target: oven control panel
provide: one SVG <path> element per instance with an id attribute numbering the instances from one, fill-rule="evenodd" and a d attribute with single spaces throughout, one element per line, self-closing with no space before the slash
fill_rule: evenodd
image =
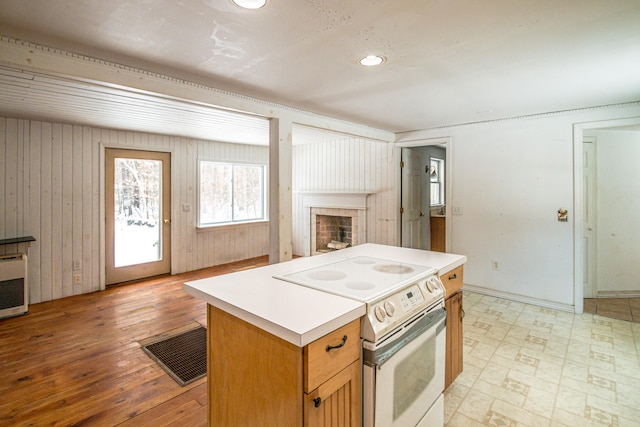
<path id="1" fill-rule="evenodd" d="M 399 296 L 400 301 L 403 312 L 407 312 L 425 302 L 425 300 L 417 285 L 415 285 L 410 288 L 406 290 L 402 293 Z"/>
<path id="2" fill-rule="evenodd" d="M 421 310 L 425 309 L 435 302 L 444 298 L 444 287 L 438 276 L 434 275 L 423 279 L 407 286 L 393 294 L 379 300 L 369 306 L 367 315 L 368 321 L 368 325 L 364 329 L 371 329 L 368 331 L 376 336 L 381 335 L 393 329 Z"/>

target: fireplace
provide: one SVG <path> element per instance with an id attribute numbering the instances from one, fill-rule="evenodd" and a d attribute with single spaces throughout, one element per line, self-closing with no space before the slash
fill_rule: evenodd
<path id="1" fill-rule="evenodd" d="M 311 222 L 315 224 L 315 231 L 312 227 L 312 234 L 315 234 L 315 245 L 312 244 L 313 253 L 322 253 L 342 249 L 348 246 L 355 246 L 358 242 L 358 210 L 348 209 L 316 208 L 311 208 Z"/>
<path id="2" fill-rule="evenodd" d="M 341 192 L 332 193 L 326 192 L 301 192 L 305 214 L 303 218 L 304 223 L 303 236 L 305 243 L 305 256 L 314 255 L 332 250 L 337 250 L 346 246 L 355 246 L 366 241 L 366 228 L 367 196 L 371 193 Z"/>

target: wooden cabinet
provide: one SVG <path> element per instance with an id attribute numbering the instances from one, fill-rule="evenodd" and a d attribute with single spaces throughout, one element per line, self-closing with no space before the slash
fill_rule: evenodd
<path id="1" fill-rule="evenodd" d="M 360 321 L 356 320 L 302 348 L 288 342 L 208 304 L 207 354 L 209 405 L 209 426 L 324 426 L 360 426 L 361 377 L 360 356 Z"/>
<path id="2" fill-rule="evenodd" d="M 462 303 L 463 301 L 463 295 L 460 290 L 453 295 L 445 300 L 445 308 L 447 312 L 446 341 L 445 378 L 445 390 L 452 383 L 463 370 L 463 329 L 462 325 L 463 311 Z"/>
<path id="3" fill-rule="evenodd" d="M 461 290 L 463 283 L 463 266 L 460 266 L 455 269 L 441 275 L 441 279 L 445 287 L 445 308 L 447 312 L 446 335 L 445 383 L 445 390 L 452 383 L 463 370 L 463 320 L 464 315 L 463 304 L 463 294 Z"/>
<path id="4" fill-rule="evenodd" d="M 430 233 L 431 251 L 446 252 L 446 218 L 443 216 L 431 216 L 430 219 Z"/>

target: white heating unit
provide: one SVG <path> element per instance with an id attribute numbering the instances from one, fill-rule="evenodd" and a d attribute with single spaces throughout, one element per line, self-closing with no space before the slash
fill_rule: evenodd
<path id="1" fill-rule="evenodd" d="M 28 294 L 27 271 L 27 254 L 0 255 L 0 319 L 24 314 L 28 312 Z"/>

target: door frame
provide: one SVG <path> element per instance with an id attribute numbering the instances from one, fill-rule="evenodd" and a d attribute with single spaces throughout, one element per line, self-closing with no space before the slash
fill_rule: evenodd
<path id="1" fill-rule="evenodd" d="M 583 298 L 593 298 L 597 293 L 597 275 L 596 271 L 597 259 L 597 230 L 596 226 L 597 222 L 597 202 L 596 193 L 597 167 L 595 154 L 597 150 L 596 145 L 597 139 L 594 137 L 587 137 L 583 136 L 583 159 L 582 163 L 583 177 L 583 187 L 585 184 L 584 174 L 585 166 L 584 154 L 585 144 L 591 144 L 590 154 L 592 159 L 589 159 L 589 154 L 587 154 L 587 158 L 590 163 L 591 172 L 589 176 L 591 182 L 587 188 L 583 188 L 583 199 L 585 203 L 591 201 L 590 205 L 591 211 L 589 215 L 592 231 L 590 241 L 585 249 L 584 258 L 587 262 L 585 274 L 587 275 L 583 288 Z M 585 211 L 583 211 L 583 239 L 587 233 L 584 227 L 584 217 Z"/>
<path id="2" fill-rule="evenodd" d="M 99 178 L 100 182 L 99 195 L 100 233 L 100 253 L 99 290 L 106 290 L 106 204 L 106 149 L 127 149 L 137 151 L 144 151 L 162 153 L 166 153 L 170 155 L 170 187 L 169 191 L 170 197 L 170 217 L 170 224 L 173 224 L 174 214 L 174 185 L 175 157 L 173 149 L 155 149 L 152 147 L 143 147 L 105 143 L 106 142 L 99 142 Z M 169 248 L 170 254 L 174 254 L 175 236 L 175 227 L 170 226 L 170 243 Z M 170 268 L 170 272 L 173 273 L 175 259 L 171 255 Z"/>
<path id="3" fill-rule="evenodd" d="M 582 314 L 584 310 L 584 264 L 583 259 L 584 247 L 583 243 L 584 233 L 583 229 L 584 225 L 583 217 L 584 213 L 584 198 L 583 171 L 582 163 L 584 154 L 583 146 L 584 130 L 591 130 L 622 126 L 640 125 L 640 117 L 632 117 L 632 118 L 580 123 L 573 125 L 573 162 L 574 174 L 573 179 L 574 183 L 573 224 L 573 230 L 574 236 L 573 249 L 574 269 L 573 273 L 574 281 L 574 312 L 577 314 Z"/>
<path id="4" fill-rule="evenodd" d="M 445 145 L 446 154 L 445 167 L 445 241 L 445 248 L 446 252 L 451 252 L 452 230 L 452 207 L 451 207 L 453 183 L 452 176 L 453 152 L 452 148 L 453 144 L 451 136 L 432 138 L 418 138 L 407 135 L 407 139 L 399 138 L 394 145 L 401 148 L 406 148 L 437 145 Z M 402 220 L 400 217 L 397 229 L 398 241 L 402 242 L 401 226 Z M 400 186 L 402 185 L 402 172 L 400 166 L 400 162 L 397 163 Z M 402 205 L 401 195 L 401 191 L 398 191 L 398 199 L 397 203 L 399 212 Z"/>

